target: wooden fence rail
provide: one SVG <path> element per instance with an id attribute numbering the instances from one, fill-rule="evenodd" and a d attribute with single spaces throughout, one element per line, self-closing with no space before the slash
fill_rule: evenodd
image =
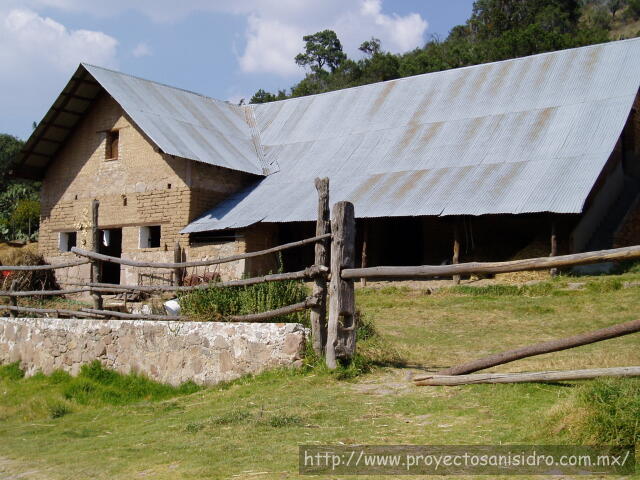
<path id="1" fill-rule="evenodd" d="M 180 262 L 176 263 L 172 262 L 168 263 L 162 262 L 143 262 L 110 256 L 74 247 L 70 250 L 75 254 L 81 256 L 94 260 L 103 261 L 128 266 L 143 268 L 172 269 L 216 265 L 270 254 L 293 248 L 315 243 L 331 237 L 330 233 L 290 243 L 259 251 L 251 252 L 215 259 L 198 261 Z"/>
<path id="2" fill-rule="evenodd" d="M 89 259 L 81 259 L 69 262 L 60 264 L 34 265 L 30 265 L 10 266 L 0 265 L 0 271 L 36 271 L 51 270 L 74 267 L 87 264 L 91 262 Z"/>
<path id="3" fill-rule="evenodd" d="M 507 273 L 533 270 L 542 270 L 575 266 L 597 263 L 640 259 L 640 246 L 627 247 L 552 257 L 544 257 L 520 260 L 500 262 L 475 262 L 438 266 L 413 266 L 399 267 L 387 266 L 343 269 L 341 275 L 345 279 L 373 278 L 384 279 L 416 279 L 458 275 Z"/>
<path id="4" fill-rule="evenodd" d="M 247 286 L 263 283 L 298 279 L 309 280 L 319 277 L 327 277 L 328 268 L 324 266 L 313 266 L 304 270 L 288 273 L 272 274 L 244 279 L 221 282 L 214 282 L 190 286 L 148 285 L 124 285 L 104 283 L 87 283 L 67 282 L 66 285 L 79 286 L 86 286 L 88 290 L 107 293 L 117 291 L 120 293 L 125 292 L 144 292 L 148 293 L 163 292 L 189 292 L 211 288 Z M 0 291 L 0 296 L 13 296 L 11 291 Z"/>

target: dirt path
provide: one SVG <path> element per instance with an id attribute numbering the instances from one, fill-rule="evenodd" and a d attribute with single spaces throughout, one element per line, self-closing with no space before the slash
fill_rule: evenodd
<path id="1" fill-rule="evenodd" d="M 34 469 L 26 468 L 16 461 L 0 456 L 0 480 L 44 480 L 48 477 L 43 476 L 40 471 Z"/>

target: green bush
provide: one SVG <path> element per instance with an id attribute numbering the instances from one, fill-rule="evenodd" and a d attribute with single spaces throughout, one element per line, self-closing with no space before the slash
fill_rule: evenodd
<path id="1" fill-rule="evenodd" d="M 290 281 L 270 282 L 242 287 L 214 287 L 196 291 L 180 297 L 181 310 L 187 315 L 198 320 L 207 321 L 222 321 L 230 315 L 243 315 L 262 312 L 301 302 L 307 297 L 308 292 L 303 282 L 291 280 Z M 268 321 L 276 323 L 285 322 L 296 322 L 308 325 L 308 315 L 305 311 L 273 318 Z"/>

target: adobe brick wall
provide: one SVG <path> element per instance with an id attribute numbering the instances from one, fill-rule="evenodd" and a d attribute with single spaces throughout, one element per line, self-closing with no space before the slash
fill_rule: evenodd
<path id="1" fill-rule="evenodd" d="M 135 125 L 112 98 L 105 94 L 98 99 L 63 147 L 46 173 L 41 194 L 42 208 L 39 249 L 49 262 L 60 262 L 73 258 L 73 254 L 60 252 L 58 246 L 59 233 L 65 231 L 77 231 L 77 243 L 80 248 L 91 249 L 91 204 L 94 197 L 100 201 L 99 222 L 101 228 L 123 228 L 123 258 L 152 261 L 169 261 L 173 259 L 173 247 L 177 241 L 185 250 L 187 259 L 215 258 L 245 251 L 243 238 L 228 244 L 188 247 L 188 236 L 179 233 L 188 223 L 213 207 L 229 195 L 256 181 L 256 176 L 166 155 L 157 151 L 150 140 Z M 159 248 L 139 249 L 139 227 L 144 225 L 161 225 L 161 243 Z M 61 281 L 80 281 L 89 279 L 89 267 L 83 266 L 56 272 Z M 119 130 L 119 154 L 117 160 L 105 160 L 107 131 Z M 244 264 L 237 263 L 221 268 L 224 278 L 237 278 L 244 273 Z M 121 276 L 122 283 L 136 282 L 138 270 L 123 266 Z"/>

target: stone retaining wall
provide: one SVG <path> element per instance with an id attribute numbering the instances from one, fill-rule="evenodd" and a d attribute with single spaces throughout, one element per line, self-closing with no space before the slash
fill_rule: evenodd
<path id="1" fill-rule="evenodd" d="M 276 367 L 299 365 L 304 348 L 305 334 L 304 328 L 298 324 L 145 321 L 61 319 L 49 318 L 12 318 L 0 317 L 0 364 L 20 361 L 28 376 L 40 371 L 47 374 L 59 368 L 77 375 L 82 364 L 98 359 L 106 366 L 122 373 L 136 371 L 158 381 L 175 385 L 191 380 L 199 384 L 213 384 Z"/>

